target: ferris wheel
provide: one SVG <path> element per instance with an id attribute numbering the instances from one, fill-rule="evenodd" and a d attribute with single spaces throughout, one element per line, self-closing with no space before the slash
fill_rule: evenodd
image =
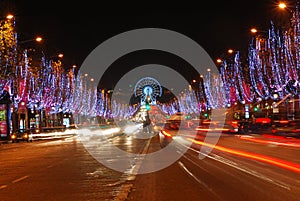
<path id="1" fill-rule="evenodd" d="M 141 101 L 141 105 L 145 105 L 146 101 L 146 100 L 152 104 L 156 104 L 156 97 L 160 97 L 162 94 L 162 88 L 159 82 L 155 79 L 151 77 L 147 77 L 140 79 L 136 84 L 134 90 L 135 97 L 140 97 Z"/>

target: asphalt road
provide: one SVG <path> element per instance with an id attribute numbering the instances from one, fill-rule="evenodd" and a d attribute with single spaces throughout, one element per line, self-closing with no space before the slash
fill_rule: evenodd
<path id="1" fill-rule="evenodd" d="M 161 149 L 158 137 L 143 133 L 145 134 L 125 134 L 107 138 L 91 136 L 87 139 L 78 136 L 60 139 L 35 141 L 31 143 L 24 142 L 13 144 L 9 143 L 0 145 L 0 201 L 8 201 L 63 200 L 82 201 L 93 200 L 98 201 L 113 200 L 144 201 L 148 200 L 165 201 L 225 200 L 223 201 L 289 200 L 293 201 L 300 200 L 300 158 L 300 149 L 295 147 L 289 147 L 264 144 L 241 139 L 235 136 L 224 136 L 220 138 L 216 147 L 211 153 L 204 153 L 200 152 L 201 145 L 194 141 L 192 146 L 184 153 L 183 151 L 186 145 L 182 139 L 174 144 L 174 151 L 181 157 L 163 169 L 143 174 L 138 171 L 164 164 L 159 160 L 154 161 L 148 160 L 152 153 L 158 153 Z M 131 155 L 127 158 L 118 152 L 114 151 L 116 147 Z M 119 168 L 123 171 L 114 170 Z M 203 159 L 198 156 L 205 156 Z"/>
<path id="2" fill-rule="evenodd" d="M 138 200 L 149 200 L 165 201 L 169 200 L 178 201 L 182 201 L 186 200 L 190 201 L 197 200 L 212 201 L 216 200 L 233 201 L 250 201 L 265 200 L 263 201 L 289 200 L 293 201 L 300 200 L 300 174 L 296 172 L 263 162 L 223 152 L 219 150 L 215 150 L 203 159 L 199 159 L 200 147 L 196 145 L 192 145 L 192 147 L 178 160 L 170 166 L 160 171 L 148 174 L 137 176 L 127 200 L 135 201 Z M 277 147 L 242 141 L 236 137 L 221 137 L 217 146 L 239 148 L 234 150 L 247 150 L 247 153 L 258 153 L 262 156 L 268 157 L 274 155 L 287 159 L 292 156 L 294 161 L 299 161 L 299 150 L 288 147 Z M 159 149 L 153 142 L 149 149 Z M 262 155 L 265 151 L 268 155 Z M 153 138 L 152 141 L 157 141 Z"/>

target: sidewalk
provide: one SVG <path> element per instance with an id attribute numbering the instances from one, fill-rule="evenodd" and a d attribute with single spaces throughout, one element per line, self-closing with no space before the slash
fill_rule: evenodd
<path id="1" fill-rule="evenodd" d="M 9 143 L 11 141 L 9 140 L 0 140 L 0 145 Z"/>

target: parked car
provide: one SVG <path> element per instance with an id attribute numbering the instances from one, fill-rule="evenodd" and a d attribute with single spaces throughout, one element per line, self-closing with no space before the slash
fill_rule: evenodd
<path id="1" fill-rule="evenodd" d="M 274 121 L 272 127 L 272 133 L 276 135 L 278 135 L 290 137 L 295 137 L 300 138 L 300 120 L 277 120 L 279 121 Z"/>
<path id="2" fill-rule="evenodd" d="M 38 134 L 42 131 L 38 128 L 30 128 L 30 133 L 33 134 Z"/>
<path id="3" fill-rule="evenodd" d="M 12 142 L 13 143 L 21 141 L 32 142 L 33 138 L 32 140 L 32 135 L 30 131 L 31 130 L 19 129 L 17 130 L 16 130 L 12 133 L 10 137 Z"/>

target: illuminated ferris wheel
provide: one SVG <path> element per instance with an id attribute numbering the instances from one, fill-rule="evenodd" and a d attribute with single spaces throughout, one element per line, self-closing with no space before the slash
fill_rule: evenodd
<path id="1" fill-rule="evenodd" d="M 140 97 L 141 101 L 141 105 L 145 105 L 147 101 L 154 105 L 156 104 L 156 97 L 160 97 L 162 94 L 162 88 L 160 84 L 156 79 L 150 77 L 146 77 L 141 79 L 136 83 L 134 90 L 135 96 L 136 97 Z"/>

